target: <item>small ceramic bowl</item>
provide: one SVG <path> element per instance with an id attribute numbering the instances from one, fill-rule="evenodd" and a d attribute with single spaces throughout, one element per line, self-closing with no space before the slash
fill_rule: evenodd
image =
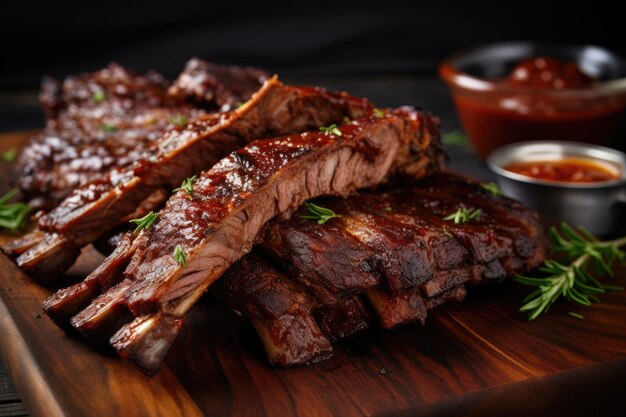
<path id="1" fill-rule="evenodd" d="M 491 153 L 487 159 L 488 166 L 496 174 L 503 193 L 536 209 L 550 222 L 564 221 L 573 226 L 582 226 L 597 236 L 609 236 L 623 233 L 626 221 L 626 154 L 616 150 L 599 146 L 574 142 L 550 141 L 548 142 L 523 142 L 504 146 Z M 549 181 L 534 178 L 509 171 L 504 168 L 515 163 L 535 161 L 558 160 L 566 158 L 586 159 L 601 165 L 614 172 L 618 179 L 601 182 L 589 183 L 577 183 Z"/>

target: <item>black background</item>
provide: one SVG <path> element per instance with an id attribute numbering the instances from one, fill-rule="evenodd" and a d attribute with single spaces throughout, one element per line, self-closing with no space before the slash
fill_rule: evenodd
<path id="1" fill-rule="evenodd" d="M 57 1 L 35 2 L 12 0 L 3 4 L 0 14 L 0 37 L 3 45 L 0 72 L 0 87 L 3 91 L 37 86 L 43 74 L 59 76 L 101 68 L 112 60 L 140 71 L 152 68 L 174 78 L 189 57 L 196 56 L 217 62 L 258 66 L 289 76 L 307 74 L 372 74 L 389 73 L 434 74 L 440 61 L 452 51 L 472 45 L 504 40 L 538 40 L 551 42 L 601 45 L 624 55 L 623 17 L 606 2 L 466 1 L 393 2 L 335 1 L 294 2 L 290 5 L 282 5 L 277 2 L 205 1 Z"/>

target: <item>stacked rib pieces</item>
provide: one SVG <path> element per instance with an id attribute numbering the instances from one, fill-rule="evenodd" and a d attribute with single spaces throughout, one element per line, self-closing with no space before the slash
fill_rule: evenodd
<path id="1" fill-rule="evenodd" d="M 56 283 L 87 243 L 113 242 L 114 250 L 85 280 L 55 293 L 44 304 L 44 311 L 63 328 L 78 332 L 98 346 L 110 347 L 149 374 L 155 373 L 179 331 L 185 314 L 208 289 L 253 323 L 272 363 L 285 366 L 308 363 L 330 356 L 332 343 L 378 323 L 385 328 L 425 319 L 427 310 L 449 300 L 462 300 L 467 285 L 502 281 L 506 276 L 527 271 L 542 261 L 544 254 L 543 232 L 535 213 L 511 200 L 491 194 L 474 182 L 442 172 L 443 156 L 436 117 L 411 108 L 375 110 L 367 100 L 314 88 L 287 86 L 257 70 L 215 66 L 193 59 L 179 78 L 152 107 L 177 115 L 183 121 L 157 124 L 148 140 L 137 140 L 139 152 L 128 160 L 114 159 L 95 180 L 88 175 L 70 183 L 62 183 L 63 171 L 48 163 L 30 167 L 31 178 L 56 178 L 55 193 L 35 187 L 47 201 L 66 195 L 54 209 L 39 217 L 37 230 L 3 248 L 22 269 L 44 284 Z M 302 204 L 311 199 L 336 214 L 322 225 L 305 217 Z M 468 224 L 456 224 L 442 219 L 460 208 L 482 211 L 480 216 Z M 147 228 L 131 231 L 127 222 L 154 210 L 159 212 Z M 79 145 L 102 153 L 102 142 L 87 138 Z M 143 114 L 142 94 L 136 94 L 128 106 Z M 80 117 L 62 106 L 51 118 Z M 128 127 L 121 123 L 111 149 L 117 148 Z M 89 91 L 94 89 L 88 76 L 83 81 Z M 40 139 L 35 139 L 29 148 L 36 149 Z M 187 186 L 171 191 L 186 179 Z"/>
<path id="2" fill-rule="evenodd" d="M 256 253 L 241 260 L 227 272 L 214 289 L 215 294 L 251 321 L 260 336 L 270 361 L 281 366 L 299 365 L 325 358 L 332 352 L 331 343 L 375 325 L 388 329 L 412 322 L 424 323 L 428 310 L 448 301 L 460 301 L 466 296 L 466 286 L 497 283 L 506 277 L 536 267 L 544 259 L 543 231 L 535 213 L 512 200 L 491 194 L 477 183 L 456 175 L 439 173 L 412 184 L 381 187 L 374 191 L 365 191 L 346 199 L 322 199 L 315 202 L 338 215 L 322 225 L 305 218 L 307 213 L 301 211 L 286 221 L 275 220 L 269 223 Z M 442 219 L 460 208 L 482 211 L 480 217 L 471 223 L 457 224 Z"/>

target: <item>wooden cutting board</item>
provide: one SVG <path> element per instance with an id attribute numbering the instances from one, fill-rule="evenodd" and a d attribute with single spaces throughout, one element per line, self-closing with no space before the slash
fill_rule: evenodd
<path id="1" fill-rule="evenodd" d="M 0 254 L 0 348 L 2 359 L 31 414 L 40 417 L 133 416 L 413 416 L 461 415 L 465 416 L 626 415 L 626 292 L 602 295 L 602 303 L 587 309 L 559 304 L 547 315 L 530 324 L 517 310 L 527 289 L 511 282 L 492 288 L 474 288 L 465 302 L 443 306 L 429 313 L 426 326 L 410 325 L 395 331 L 371 331 L 339 345 L 333 360 L 312 366 L 283 370 L 270 367 L 252 327 L 210 298 L 201 299 L 185 320 L 184 330 L 171 349 L 159 374 L 151 379 L 113 355 L 100 353 L 77 337 L 65 334 L 41 312 L 41 302 L 52 292 L 24 276 L 7 257 Z M 74 277 L 84 277 L 103 258 L 89 247 L 69 274 Z M 20 146 L 30 133 L 0 134 L 0 151 Z M 8 164 L 0 161 L 0 192 L 8 190 Z M 616 284 L 626 286 L 626 267 L 617 268 Z M 572 308 L 585 314 L 583 321 L 566 314 Z M 0 235 L 0 241 L 7 241 L 15 236 Z"/>

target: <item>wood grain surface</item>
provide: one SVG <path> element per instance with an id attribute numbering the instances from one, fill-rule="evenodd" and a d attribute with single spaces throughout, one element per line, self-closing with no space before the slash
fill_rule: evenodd
<path id="1" fill-rule="evenodd" d="M 277 370 L 269 366 L 253 328 L 209 297 L 202 298 L 186 318 L 184 329 L 168 354 L 161 372 L 151 379 L 116 357 L 98 352 L 83 341 L 58 329 L 41 311 L 41 302 L 51 293 L 22 274 L 8 258 L 0 254 L 0 355 L 31 415 L 47 417 L 121 416 L 346 416 L 483 416 L 626 415 L 626 293 L 603 294 L 601 303 L 589 308 L 574 308 L 586 315 L 583 321 L 566 315 L 572 307 L 560 303 L 547 315 L 530 324 L 517 310 L 527 289 L 511 282 L 493 288 L 474 288 L 464 303 L 446 305 L 431 312 L 425 326 L 410 325 L 395 331 L 371 331 L 339 345 L 333 360 L 307 367 Z M 75 278 L 85 276 L 103 257 L 88 247 L 68 276 Z M 0 151 L 22 144 L 28 133 L 0 136 Z M 1 162 L 0 191 L 6 192 L 8 165 Z M 626 267 L 617 268 L 616 284 L 626 286 Z M 0 242 L 15 236 L 0 235 Z"/>

